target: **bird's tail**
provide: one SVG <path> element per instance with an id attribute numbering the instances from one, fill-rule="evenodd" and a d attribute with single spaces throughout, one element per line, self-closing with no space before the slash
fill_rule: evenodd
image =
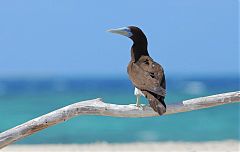
<path id="1" fill-rule="evenodd" d="M 161 96 L 151 92 L 147 91 L 143 91 L 143 92 L 148 100 L 150 105 L 156 113 L 157 111 L 159 115 L 161 115 L 165 113 L 166 111 L 166 105 L 164 101 L 164 98 L 166 97 Z"/>

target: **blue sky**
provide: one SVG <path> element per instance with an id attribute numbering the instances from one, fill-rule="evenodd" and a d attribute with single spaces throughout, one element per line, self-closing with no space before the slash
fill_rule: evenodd
<path id="1" fill-rule="evenodd" d="M 123 0 L 119 1 L 107 0 L 72 0 L 66 1 L 60 0 L 22 1 L 6 1 L 0 1 L 0 76 L 98 76 L 126 76 L 126 68 L 130 58 L 130 48 L 132 43 L 128 38 L 106 32 L 107 29 L 131 25 L 139 26 L 144 31 L 148 38 L 149 44 L 149 52 L 153 59 L 162 64 L 167 75 L 175 76 L 182 75 L 236 75 L 239 69 L 238 30 L 238 0 L 232 0 L 141 0 Z"/>

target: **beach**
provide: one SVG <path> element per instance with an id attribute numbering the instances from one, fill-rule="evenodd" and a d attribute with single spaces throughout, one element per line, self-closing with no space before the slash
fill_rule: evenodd
<path id="1" fill-rule="evenodd" d="M 1 150 L 1 152 L 56 152 L 109 152 L 113 152 L 111 151 L 118 152 L 136 151 L 145 152 L 166 152 L 164 151 L 171 152 L 177 152 L 181 151 L 186 152 L 238 152 L 240 149 L 240 142 L 235 140 L 228 140 L 224 141 L 219 141 L 197 142 L 149 142 L 127 143 L 121 143 L 123 144 L 115 143 L 104 143 L 82 144 L 49 144 L 27 145 L 11 145 Z"/>

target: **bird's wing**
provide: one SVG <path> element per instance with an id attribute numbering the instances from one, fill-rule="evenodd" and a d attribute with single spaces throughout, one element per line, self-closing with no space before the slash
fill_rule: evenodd
<path id="1" fill-rule="evenodd" d="M 142 90 L 144 90 L 152 92 L 156 94 L 164 97 L 166 94 L 166 86 L 164 73 L 163 69 L 160 64 L 159 64 L 155 62 L 148 56 L 143 56 L 145 57 L 140 58 L 138 62 L 135 63 L 133 62 L 129 64 L 128 71 L 130 78 L 135 86 L 139 89 Z"/>
<path id="2" fill-rule="evenodd" d="M 159 115 L 161 115 L 166 112 L 166 105 L 164 101 L 164 98 L 166 98 L 160 95 L 158 95 L 148 91 L 142 91 L 142 92 L 148 100 L 150 105 L 155 112 L 158 112 Z"/>

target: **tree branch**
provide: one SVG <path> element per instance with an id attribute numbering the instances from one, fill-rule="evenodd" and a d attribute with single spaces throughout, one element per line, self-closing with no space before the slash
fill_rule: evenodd
<path id="1" fill-rule="evenodd" d="M 144 109 L 139 108 L 134 105 L 118 105 L 114 104 L 104 103 L 102 99 L 98 98 L 97 99 L 89 100 L 75 103 L 34 119 L 1 133 L 0 134 L 0 149 L 6 146 L 23 138 L 41 130 L 51 126 L 67 120 L 73 117 L 81 115 L 96 115 L 118 117 L 147 117 L 158 116 L 158 114 L 152 110 L 149 106 L 144 106 Z M 176 104 L 171 104 L 167 105 L 167 111 L 165 115 L 195 110 L 205 108 L 226 104 L 231 103 L 236 103 L 240 102 L 240 91 L 236 91 L 238 92 L 233 92 L 204 97 L 187 100 Z"/>

